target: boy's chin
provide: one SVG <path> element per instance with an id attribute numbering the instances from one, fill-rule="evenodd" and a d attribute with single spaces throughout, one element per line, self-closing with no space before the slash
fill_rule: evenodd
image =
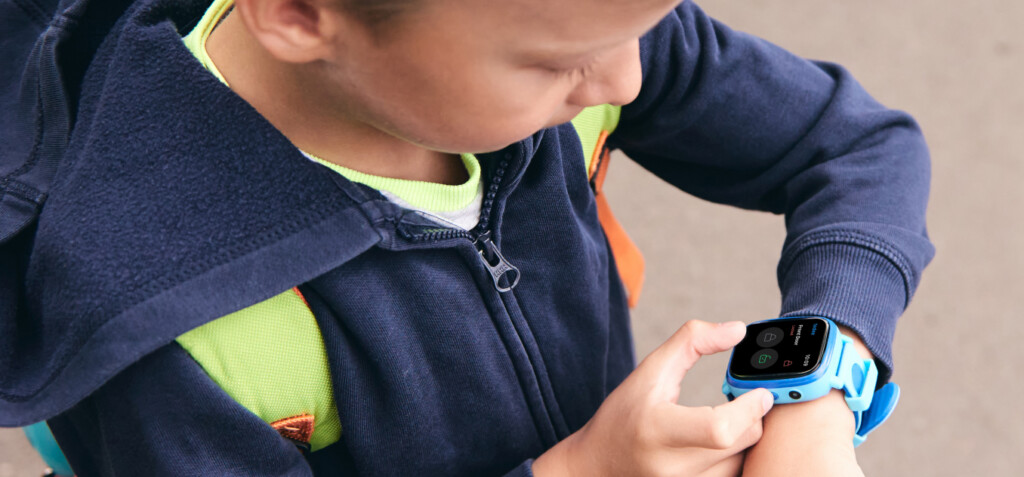
<path id="1" fill-rule="evenodd" d="M 544 127 L 547 128 L 553 127 L 569 122 L 582 112 L 584 108 L 576 107 L 571 110 L 571 111 L 564 113 L 552 118 Z"/>
<path id="2" fill-rule="evenodd" d="M 514 134 L 499 135 L 491 138 L 478 138 L 475 140 L 466 140 L 444 143 L 432 144 L 434 145 L 419 143 L 423 146 L 433 150 L 446 153 L 457 154 L 463 153 L 480 154 L 493 152 L 502 150 L 509 146 L 525 139 L 536 133 L 539 129 L 533 131 L 521 132 Z"/>
<path id="3" fill-rule="evenodd" d="M 490 134 L 483 134 L 472 137 L 452 138 L 442 138 L 438 136 L 436 140 L 409 141 L 435 151 L 447 153 L 470 153 L 477 154 L 498 151 L 518 142 L 528 138 L 541 130 L 557 126 L 568 122 L 577 116 L 582 108 L 576 111 L 571 111 L 552 118 L 545 124 L 536 124 L 532 126 L 511 128 L 499 131 L 490 131 Z"/>

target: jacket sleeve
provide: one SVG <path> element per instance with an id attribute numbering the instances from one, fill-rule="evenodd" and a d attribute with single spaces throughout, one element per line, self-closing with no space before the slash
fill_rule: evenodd
<path id="1" fill-rule="evenodd" d="M 880 106 L 841 66 L 804 60 L 760 39 L 733 30 L 708 17 L 688 0 L 640 40 L 643 83 L 638 99 L 623 108 L 619 126 L 607 141 L 650 171 L 687 192 L 708 200 L 745 208 L 785 214 L 787 233 L 777 274 L 782 293 L 782 315 L 814 314 L 828 317 L 855 330 L 864 340 L 880 366 L 880 384 L 888 380 L 892 369 L 891 345 L 897 320 L 909 302 L 923 270 L 934 254 L 924 226 L 930 176 L 929 154 L 917 124 L 907 114 Z"/>
<path id="2" fill-rule="evenodd" d="M 85 400 L 48 423 L 78 477 L 116 475 L 235 476 L 270 475 L 307 476 L 313 474 L 299 450 L 258 417 L 229 397 L 177 343 L 172 343 L 129 367 Z"/>

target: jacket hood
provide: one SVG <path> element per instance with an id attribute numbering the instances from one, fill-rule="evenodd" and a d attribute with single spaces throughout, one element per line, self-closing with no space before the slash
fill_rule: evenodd
<path id="1" fill-rule="evenodd" d="M 394 209 L 372 190 L 353 184 L 302 157 L 295 147 L 246 103 L 206 71 L 183 46 L 181 36 L 205 10 L 204 2 L 170 0 L 43 2 L 38 4 L 5 1 L 0 5 L 30 19 L 11 41 L 25 47 L 33 36 L 38 40 L 16 57 L 2 60 L 19 74 L 3 78 L 1 133 L 6 146 L 0 157 L 0 198 L 8 203 L 0 226 L 0 273 L 0 426 L 18 426 L 49 418 L 75 404 L 127 366 L 194 327 L 270 297 L 336 267 L 380 242 L 387 242 L 394 223 Z"/>

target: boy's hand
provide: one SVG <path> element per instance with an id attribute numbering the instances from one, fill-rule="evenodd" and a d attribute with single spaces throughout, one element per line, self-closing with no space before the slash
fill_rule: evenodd
<path id="1" fill-rule="evenodd" d="M 763 438 L 747 453 L 743 470 L 744 477 L 816 477 L 823 476 L 860 477 L 864 475 L 857 462 L 852 441 L 855 430 L 855 421 L 841 390 L 833 390 L 828 396 L 809 402 L 779 406 L 765 417 Z M 871 359 L 871 354 L 854 331 L 841 327 L 842 332 L 853 339 L 855 347 L 863 359 Z"/>
<path id="2" fill-rule="evenodd" d="M 691 320 L 651 354 L 609 395 L 591 420 L 582 428 L 539 457 L 533 465 L 533 473 L 539 477 L 560 476 L 737 476 L 742 464 L 742 452 L 761 437 L 761 418 L 772 405 L 771 395 L 763 389 L 748 392 L 731 402 L 715 407 L 689 408 L 677 404 L 682 378 L 701 356 L 727 350 L 739 342 L 745 334 L 745 326 L 738 321 L 719 325 Z"/>

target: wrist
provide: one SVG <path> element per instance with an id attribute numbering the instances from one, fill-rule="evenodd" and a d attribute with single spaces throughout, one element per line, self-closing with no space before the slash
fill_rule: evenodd
<path id="1" fill-rule="evenodd" d="M 579 474 L 574 471 L 573 458 L 578 437 L 578 433 L 574 433 L 545 452 L 535 460 L 532 466 L 532 472 L 535 477 L 574 477 Z"/>
<path id="2" fill-rule="evenodd" d="M 844 442 L 852 443 L 856 422 L 852 412 L 846 402 L 844 391 L 834 388 L 826 396 L 810 401 L 777 406 L 765 416 L 764 424 L 766 437 L 771 429 L 778 428 L 778 432 L 793 433 L 813 436 L 817 439 L 848 439 Z M 861 359 L 874 359 L 872 355 L 864 343 L 856 333 L 848 328 L 840 326 L 840 331 L 851 339 L 854 347 Z"/>
<path id="3" fill-rule="evenodd" d="M 845 401 L 842 391 L 833 390 L 828 395 L 813 401 L 775 406 L 765 417 L 762 438 L 749 450 L 745 460 L 743 476 L 772 477 L 816 477 L 822 475 L 858 475 L 858 473 L 832 472 L 838 469 L 858 469 L 853 442 L 854 418 Z"/>
<path id="4" fill-rule="evenodd" d="M 853 343 L 854 348 L 857 352 L 861 359 L 867 360 L 875 358 L 864 342 L 856 332 L 849 328 L 844 326 L 838 325 L 838 327 L 842 334 L 850 338 Z"/>
<path id="5" fill-rule="evenodd" d="M 852 446 L 852 440 L 855 430 L 855 419 L 845 400 L 843 391 L 833 389 L 827 396 L 811 401 L 775 406 L 764 418 L 765 437 L 771 438 L 772 434 L 810 436 L 814 439 L 834 439 L 842 441 Z"/>
<path id="6" fill-rule="evenodd" d="M 744 476 L 771 477 L 816 477 L 822 475 L 853 476 L 862 477 L 854 449 L 855 417 L 846 401 L 845 392 L 839 389 L 833 389 L 825 395 L 815 400 L 775 406 L 764 418 L 763 434 L 759 442 L 748 451 L 744 466 Z M 840 331 L 852 341 L 852 346 L 862 360 L 873 359 L 872 355 L 858 335 L 850 329 L 840 327 Z"/>

